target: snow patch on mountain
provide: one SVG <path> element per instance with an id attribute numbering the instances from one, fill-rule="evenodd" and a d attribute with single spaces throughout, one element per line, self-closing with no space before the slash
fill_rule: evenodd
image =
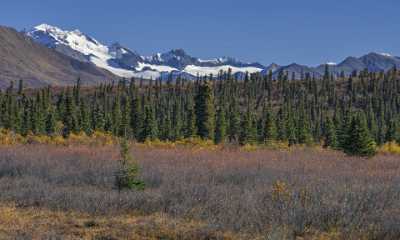
<path id="1" fill-rule="evenodd" d="M 203 63 L 209 63 L 218 64 L 225 63 L 229 61 L 229 58 L 225 57 L 220 57 L 222 58 L 205 59 L 198 59 L 197 58 L 198 62 Z"/>
<path id="2" fill-rule="evenodd" d="M 160 78 L 162 74 L 160 72 L 151 70 L 144 70 L 146 71 L 136 72 L 134 73 L 134 77 L 140 78 L 147 79 L 155 80 Z"/>
<path id="3" fill-rule="evenodd" d="M 107 70 L 118 76 L 126 78 L 136 77 L 136 73 L 132 71 L 114 67 L 109 65 L 104 59 L 99 58 L 96 56 L 90 56 L 90 61 L 94 64 L 99 67 Z"/>
<path id="4" fill-rule="evenodd" d="M 169 66 L 159 65 L 155 65 L 147 63 L 144 63 L 140 62 L 136 68 L 137 71 L 142 71 L 146 69 L 146 68 L 149 69 L 156 71 L 163 72 L 167 72 L 178 71 L 178 69 Z"/>
<path id="5" fill-rule="evenodd" d="M 380 55 L 387 57 L 392 57 L 392 55 L 388 53 L 380 53 Z"/>
<path id="6" fill-rule="evenodd" d="M 215 76 L 219 74 L 221 71 L 226 72 L 230 69 L 231 69 L 232 73 L 242 72 L 245 73 L 245 72 L 252 73 L 260 72 L 264 69 L 253 67 L 235 67 L 230 65 L 226 65 L 213 67 L 204 67 L 192 65 L 189 65 L 185 67 L 184 71 L 192 75 L 209 75 L 211 74 Z"/>
<path id="7" fill-rule="evenodd" d="M 217 63 L 220 62 L 216 59 L 209 59 L 205 60 L 203 59 L 199 59 L 197 60 L 201 63 Z"/>

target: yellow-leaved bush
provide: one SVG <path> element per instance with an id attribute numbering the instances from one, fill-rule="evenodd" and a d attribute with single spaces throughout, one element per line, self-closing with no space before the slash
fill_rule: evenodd
<path id="1" fill-rule="evenodd" d="M 59 135 L 55 135 L 51 136 L 47 135 L 39 135 L 31 133 L 31 132 L 24 136 L 17 134 L 10 130 L 0 129 L 0 145 L 5 145 L 28 144 L 38 144 L 61 145 L 67 146 L 72 145 L 89 145 L 100 146 L 113 145 L 118 142 L 116 137 L 108 133 L 100 132 L 97 131 L 92 133 L 91 135 L 88 135 L 83 132 L 75 133 L 70 134 L 68 138 L 65 138 Z"/>
<path id="2" fill-rule="evenodd" d="M 400 154 L 400 144 L 397 143 L 393 141 L 394 142 L 390 142 L 386 143 L 379 148 L 378 152 L 382 153 L 395 154 Z"/>

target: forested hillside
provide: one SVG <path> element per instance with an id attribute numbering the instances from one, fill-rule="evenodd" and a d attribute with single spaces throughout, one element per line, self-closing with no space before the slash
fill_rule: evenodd
<path id="1" fill-rule="evenodd" d="M 400 125 L 400 86 L 399 71 L 394 69 L 384 73 L 373 73 L 365 71 L 354 73 L 349 77 L 334 78 L 329 72 L 327 67 L 323 79 L 316 79 L 306 73 L 301 80 L 296 80 L 286 74 L 280 74 L 277 80 L 273 80 L 272 73 L 266 76 L 258 74 L 246 75 L 244 82 L 236 80 L 230 72 L 222 73 L 216 78 L 211 76 L 199 78 L 193 82 L 179 78 L 175 81 L 147 81 L 139 79 L 123 80 L 93 87 L 83 87 L 79 79 L 74 87 L 61 89 L 45 88 L 38 90 L 24 90 L 22 80 L 19 84 L 13 84 L 6 90 L 0 94 L 0 126 L 25 136 L 29 134 L 48 135 L 62 135 L 67 138 L 70 133 L 84 132 L 89 135 L 96 131 L 103 131 L 142 142 L 153 140 L 171 141 L 197 137 L 218 143 L 259 144 L 270 144 L 281 142 L 289 145 L 302 144 L 321 144 L 327 147 L 344 150 L 346 153 L 366 156 L 374 154 L 376 145 L 381 145 L 387 142 L 400 141 L 399 129 Z"/>

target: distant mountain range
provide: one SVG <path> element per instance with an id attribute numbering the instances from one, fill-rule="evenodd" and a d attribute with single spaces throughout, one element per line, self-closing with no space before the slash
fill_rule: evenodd
<path id="1" fill-rule="evenodd" d="M 273 64 L 266 66 L 256 62 L 252 63 L 247 63 L 231 57 L 222 57 L 205 60 L 188 55 L 183 49 L 177 49 L 164 53 L 158 53 L 151 56 L 143 56 L 138 53 L 127 48 L 118 43 L 107 46 L 78 30 L 70 31 L 61 30 L 60 28 L 45 24 L 41 24 L 26 33 L 37 42 L 60 52 L 81 61 L 91 62 L 100 67 L 106 69 L 115 74 L 121 77 L 141 77 L 154 79 L 167 77 L 171 73 L 175 76 L 182 75 L 187 78 L 194 78 L 198 75 L 206 75 L 213 74 L 215 77 L 221 71 L 226 71 L 231 68 L 233 74 L 239 75 L 246 72 L 253 73 L 259 72 L 266 74 L 271 70 L 275 77 L 281 72 L 287 73 L 291 76 L 294 75 L 297 79 L 303 74 L 309 73 L 317 77 L 321 77 L 324 74 L 326 63 L 316 67 L 305 66 L 294 63 L 287 66 L 281 66 L 277 64 Z M 337 75 L 343 72 L 346 76 L 355 71 L 360 71 L 365 69 L 376 72 L 381 71 L 387 71 L 395 66 L 400 67 L 400 59 L 388 54 L 370 53 L 359 58 L 349 57 L 339 64 L 328 63 L 329 69 L 332 74 Z"/>
<path id="2" fill-rule="evenodd" d="M 182 49 L 175 49 L 165 53 L 158 53 L 151 56 L 144 56 L 118 43 L 106 45 L 78 30 L 68 31 L 46 24 L 41 24 L 28 31 L 20 33 L 13 29 L 6 27 L 0 27 L 0 87 L 7 85 L 10 80 L 24 79 L 30 86 L 40 86 L 49 84 L 58 85 L 68 85 L 74 83 L 78 76 L 86 83 L 97 83 L 120 78 L 142 77 L 148 79 L 165 79 L 171 76 L 175 78 L 179 76 L 189 79 L 194 79 L 198 76 L 211 75 L 217 76 L 221 71 L 231 70 L 233 74 L 240 78 L 244 76 L 246 72 L 266 74 L 272 72 L 274 78 L 282 72 L 299 79 L 301 75 L 308 73 L 318 78 L 322 76 L 327 65 L 331 74 L 338 75 L 342 73 L 348 75 L 355 71 L 367 70 L 375 72 L 386 71 L 396 66 L 400 69 L 400 58 L 382 53 L 370 53 L 361 57 L 349 57 L 340 63 L 324 63 L 316 67 L 307 66 L 294 63 L 286 66 L 276 64 L 264 65 L 256 62 L 252 63 L 245 62 L 231 57 L 222 57 L 205 60 L 191 56 Z"/>
<path id="3" fill-rule="evenodd" d="M 251 73 L 260 72 L 265 68 L 260 64 L 256 63 L 244 63 L 232 58 L 225 57 L 208 60 L 204 60 L 190 56 L 182 49 L 178 49 L 172 50 L 166 53 L 158 53 L 151 56 L 143 56 L 125 47 L 118 43 L 114 43 L 109 46 L 103 44 L 91 37 L 77 30 L 71 31 L 65 31 L 53 26 L 42 24 L 25 33 L 38 43 L 39 43 L 77 60 L 85 62 L 92 62 L 98 67 L 106 69 L 118 76 L 123 77 L 139 77 L 155 79 L 168 76 L 172 73 L 174 76 L 183 75 L 190 78 L 200 75 L 212 74 L 216 75 L 221 71 L 227 71 L 230 67 L 234 73 L 241 72 L 247 72 Z"/>

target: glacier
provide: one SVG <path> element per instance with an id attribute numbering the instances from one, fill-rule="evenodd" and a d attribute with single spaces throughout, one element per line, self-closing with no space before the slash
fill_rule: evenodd
<path id="1" fill-rule="evenodd" d="M 232 73 L 251 73 L 260 72 L 265 69 L 259 64 L 243 63 L 235 59 L 224 57 L 207 60 L 192 57 L 188 55 L 181 49 L 176 49 L 166 53 L 158 53 L 151 56 L 142 56 L 136 52 L 124 47 L 117 43 L 108 46 L 85 34 L 78 30 L 64 30 L 58 27 L 47 24 L 40 24 L 25 34 L 30 37 L 35 41 L 48 47 L 57 50 L 78 60 L 91 62 L 98 67 L 105 69 L 118 76 L 126 78 L 138 77 L 150 79 L 155 79 L 166 76 L 170 73 L 176 76 L 181 75 L 195 77 L 195 76 L 216 75 L 222 71 L 227 71 L 231 69 Z"/>

